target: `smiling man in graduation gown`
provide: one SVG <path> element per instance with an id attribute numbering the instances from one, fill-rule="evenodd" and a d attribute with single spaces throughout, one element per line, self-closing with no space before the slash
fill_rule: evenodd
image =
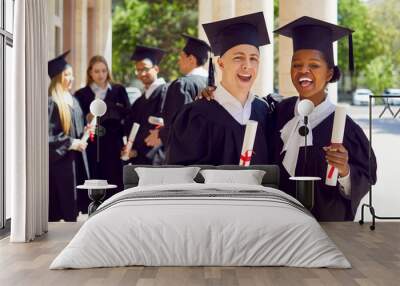
<path id="1" fill-rule="evenodd" d="M 331 144 L 335 105 L 331 103 L 325 91 L 328 84 L 337 81 L 340 77 L 340 72 L 338 67 L 334 65 L 333 48 L 333 42 L 345 36 L 349 36 L 350 54 L 350 69 L 353 69 L 351 37 L 352 30 L 308 17 L 302 17 L 275 31 L 279 34 L 292 38 L 294 51 L 291 67 L 292 81 L 300 97 L 292 97 L 284 100 L 276 106 L 276 158 L 281 167 L 280 188 L 295 197 L 296 183 L 288 178 L 292 176 L 315 176 L 320 177 L 321 181 L 316 182 L 314 206 L 312 212 L 319 221 L 334 221 L 353 220 L 362 197 L 368 192 L 370 184 L 376 183 L 376 161 L 373 150 L 369 161 L 369 142 L 362 129 L 348 115 L 346 119 L 343 144 Z M 308 117 L 308 126 L 310 131 L 307 137 L 307 162 L 304 158 L 304 137 L 300 135 L 299 130 L 304 124 L 297 110 L 298 100 L 310 99 L 316 107 Z M 337 186 L 329 186 L 325 184 L 325 180 L 328 163 L 338 168 L 339 176 Z"/>
<path id="2" fill-rule="evenodd" d="M 267 140 L 267 115 L 265 103 L 257 98 L 250 90 L 257 75 L 260 55 L 258 47 L 269 44 L 269 40 L 263 13 L 259 12 L 203 25 L 211 46 L 214 55 L 219 56 L 218 63 L 222 73 L 222 81 L 217 83 L 215 93 L 215 101 L 209 101 L 202 99 L 184 106 L 182 112 L 178 114 L 171 129 L 167 157 L 167 162 L 171 164 L 210 164 L 214 165 L 227 164 L 239 164 L 246 124 L 250 120 L 258 121 L 258 126 L 252 155 L 251 164 L 262 164 L 270 162 Z M 209 72 L 209 78 L 214 76 L 213 72 Z"/>
<path id="3" fill-rule="evenodd" d="M 145 139 L 149 146 L 155 146 L 158 142 L 154 139 L 160 138 L 164 148 L 167 148 L 170 129 L 175 117 L 185 104 L 191 103 L 200 92 L 203 89 L 207 86 L 207 81 L 208 73 L 203 66 L 207 61 L 210 48 L 207 43 L 199 39 L 186 35 L 182 35 L 186 40 L 186 44 L 180 53 L 179 60 L 179 66 L 180 72 L 185 75 L 177 79 L 170 84 L 166 95 L 165 102 L 163 106 L 162 117 L 164 120 L 164 126 L 159 129 L 159 134 L 154 134 L 153 138 Z"/>
<path id="4" fill-rule="evenodd" d="M 161 145 L 161 141 L 155 147 L 146 145 L 145 139 L 150 135 L 150 131 L 156 127 L 148 121 L 150 116 L 161 117 L 161 111 L 164 98 L 165 98 L 168 86 L 163 78 L 158 78 L 159 68 L 159 64 L 165 53 L 163 50 L 157 48 L 141 46 L 137 46 L 131 58 L 135 62 L 136 74 L 138 79 L 144 84 L 145 90 L 141 97 L 137 99 L 132 106 L 129 114 L 125 122 L 125 133 L 128 137 L 133 124 L 134 122 L 139 123 L 140 127 L 134 143 L 133 148 L 137 153 L 137 156 L 131 159 L 132 164 L 153 164 L 154 156 L 155 152 L 150 152 Z"/>

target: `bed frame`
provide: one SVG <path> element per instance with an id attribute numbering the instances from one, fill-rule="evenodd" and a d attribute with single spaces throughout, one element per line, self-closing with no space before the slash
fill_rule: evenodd
<path id="1" fill-rule="evenodd" d="M 247 167 L 235 165 L 222 165 L 218 166 L 206 165 L 190 165 L 192 166 L 199 166 L 202 170 L 207 169 L 237 170 L 246 169 L 254 169 L 267 171 L 262 180 L 262 185 L 268 187 L 279 188 L 279 176 L 280 178 L 279 167 L 276 165 L 252 165 Z M 135 187 L 138 185 L 139 178 L 135 170 L 136 167 L 154 167 L 158 168 L 179 167 L 185 167 L 181 165 L 161 165 L 156 166 L 146 165 L 126 165 L 123 169 L 123 179 L 124 189 Z M 204 183 L 204 179 L 200 173 L 194 178 L 197 183 Z"/>

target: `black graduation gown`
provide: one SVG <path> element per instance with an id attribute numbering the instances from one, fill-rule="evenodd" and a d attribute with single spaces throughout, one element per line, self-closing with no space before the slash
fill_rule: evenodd
<path id="1" fill-rule="evenodd" d="M 99 120 L 100 124 L 105 130 L 104 136 L 100 136 L 100 150 L 99 154 L 100 163 L 97 167 L 97 134 L 92 142 L 89 138 L 87 150 L 90 174 L 92 179 L 103 179 L 107 180 L 109 184 L 114 184 L 118 186 L 117 188 L 108 190 L 106 197 L 107 198 L 118 192 L 123 190 L 122 169 L 123 165 L 120 159 L 120 153 L 123 146 L 122 136 L 124 136 L 123 127 L 123 122 L 129 111 L 130 104 L 128 96 L 124 87 L 118 84 L 112 84 L 108 90 L 104 99 L 107 106 L 107 111 Z M 85 118 L 86 125 L 86 116 L 90 111 L 90 104 L 95 99 L 95 95 L 89 85 L 75 92 L 75 95 L 81 105 Z M 82 206 L 82 210 L 87 210 L 87 202 Z"/>
<path id="2" fill-rule="evenodd" d="M 367 138 L 362 130 L 351 118 L 347 116 L 343 143 L 349 154 L 349 159 L 351 183 L 351 195 L 347 198 L 341 193 L 339 183 L 334 188 L 325 184 L 327 165 L 325 157 L 325 152 L 322 147 L 330 145 L 334 116 L 334 112 L 312 130 L 313 136 L 313 146 L 307 146 L 307 163 L 304 162 L 304 147 L 300 147 L 296 169 L 296 175 L 316 176 L 322 179 L 316 183 L 314 208 L 311 211 L 318 221 L 337 221 L 354 220 L 355 215 L 360 201 L 369 189 L 369 183 L 375 184 L 376 180 L 376 170 L 377 168 L 375 154 L 372 151 L 371 168 L 371 178 L 369 175 L 369 163 L 368 159 L 369 149 L 369 143 Z M 285 153 L 281 154 L 283 143 L 280 137 L 280 131 L 283 127 L 294 115 L 294 108 L 298 97 L 291 97 L 277 104 L 275 113 L 277 126 L 275 130 L 276 146 L 275 158 L 277 159 L 281 169 L 280 188 L 295 197 L 295 183 L 289 179 L 290 176 L 282 165 L 282 161 Z"/>
<path id="3" fill-rule="evenodd" d="M 125 135 L 129 136 L 130 131 L 134 122 L 141 124 L 134 142 L 133 149 L 137 150 L 138 156 L 130 160 L 130 163 L 135 164 L 140 164 L 149 165 L 153 164 L 153 158 L 149 157 L 149 153 L 153 148 L 147 146 L 144 140 L 150 134 L 149 130 L 155 129 L 155 126 L 148 122 L 148 116 L 162 117 L 161 111 L 162 107 L 166 94 L 168 86 L 167 84 L 162 84 L 156 88 L 147 100 L 144 94 L 139 98 L 135 101 L 131 108 L 128 116 L 125 122 Z"/>
<path id="4" fill-rule="evenodd" d="M 167 151 L 167 163 L 187 165 L 194 164 L 208 164 L 215 165 L 230 164 L 239 165 L 240 159 L 246 126 L 239 123 L 216 101 L 208 101 L 205 99 L 201 99 L 185 106 L 180 114 L 176 118 L 171 129 L 169 145 Z M 268 164 L 271 160 L 267 135 L 269 131 L 269 123 L 267 109 L 264 102 L 256 98 L 252 104 L 252 109 L 250 119 L 258 121 L 258 125 L 251 163 L 252 165 L 259 164 Z"/>
<path id="5" fill-rule="evenodd" d="M 73 140 L 82 136 L 84 125 L 82 111 L 77 100 L 73 96 L 73 105 L 71 112 L 72 123 L 69 136 L 63 133 L 58 107 L 55 102 L 49 97 L 48 105 L 49 125 L 49 221 L 58 221 L 63 218 L 66 221 L 75 221 L 78 215 L 77 200 L 77 195 L 81 192 L 81 196 L 87 196 L 87 192 L 76 191 L 76 186 L 84 183 L 84 180 L 87 179 L 89 174 L 86 153 L 77 151 L 69 150 Z"/>
<path id="6" fill-rule="evenodd" d="M 184 105 L 193 102 L 195 98 L 207 85 L 207 78 L 202 76 L 196 75 L 188 75 L 177 79 L 170 84 L 166 95 L 165 102 L 163 108 L 162 116 L 164 120 L 164 127 L 160 129 L 160 138 L 163 143 L 164 147 L 167 148 L 170 129 L 174 119 L 179 111 L 181 110 Z"/>

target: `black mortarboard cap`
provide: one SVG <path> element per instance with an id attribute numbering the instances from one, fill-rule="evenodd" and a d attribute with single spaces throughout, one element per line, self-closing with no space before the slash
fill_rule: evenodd
<path id="1" fill-rule="evenodd" d="M 228 50 L 236 45 L 245 44 L 253 45 L 258 48 L 264 45 L 270 44 L 270 42 L 263 12 L 259 12 L 241 16 L 204 24 L 202 25 L 210 43 L 211 49 L 215 56 L 221 56 Z M 214 67 L 210 56 L 208 86 L 215 86 Z"/>
<path id="2" fill-rule="evenodd" d="M 136 61 L 140 61 L 146 59 L 148 59 L 152 61 L 153 65 L 158 65 L 163 57 L 165 53 L 165 51 L 161 49 L 152 47 L 148 47 L 139 45 L 137 45 L 134 52 L 131 57 L 131 60 Z"/>
<path id="3" fill-rule="evenodd" d="M 187 55 L 193 55 L 197 58 L 202 62 L 206 62 L 204 61 L 207 60 L 208 56 L 208 52 L 210 51 L 210 46 L 204 41 L 194 37 L 188 35 L 182 34 L 182 35 L 186 40 L 186 44 L 183 50 Z"/>
<path id="4" fill-rule="evenodd" d="M 263 13 L 261 11 L 256 13 L 250 14 L 219 21 L 203 24 L 203 27 L 210 43 L 211 49 L 215 56 L 221 55 L 234 46 L 242 44 L 249 44 L 258 47 L 269 44 L 270 43 L 267 29 Z"/>
<path id="5" fill-rule="evenodd" d="M 64 71 L 64 70 L 68 64 L 68 63 L 65 58 L 70 52 L 70 50 L 67 51 L 53 59 L 49 61 L 48 62 L 48 74 L 50 78 L 51 79 L 58 75 L 59 74 Z"/>
<path id="6" fill-rule="evenodd" d="M 274 31 L 277 34 L 292 38 L 293 42 L 293 48 L 294 52 L 301 49 L 313 49 L 321 51 L 324 55 L 330 67 L 334 67 L 333 47 L 333 43 L 343 37 L 348 36 L 349 46 L 349 67 L 350 71 L 354 71 L 353 47 L 352 40 L 352 34 L 354 31 L 348 28 L 333 24 L 307 16 L 303 16 Z"/>

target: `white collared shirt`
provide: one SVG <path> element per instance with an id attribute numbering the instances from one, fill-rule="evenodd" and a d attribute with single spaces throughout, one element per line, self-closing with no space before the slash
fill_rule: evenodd
<path id="1" fill-rule="evenodd" d="M 90 84 L 90 87 L 94 94 L 96 99 L 98 98 L 102 100 L 104 100 L 106 96 L 108 90 L 111 90 L 112 88 L 110 84 L 111 83 L 107 83 L 107 85 L 105 89 L 103 89 L 95 83 L 94 82 Z"/>
<path id="2" fill-rule="evenodd" d="M 64 99 L 67 104 L 71 107 L 73 107 L 73 100 L 72 95 L 68 92 L 64 92 Z"/>
<path id="3" fill-rule="evenodd" d="M 286 123 L 284 127 L 281 130 L 281 138 L 284 144 L 281 153 L 286 152 L 282 164 L 291 176 L 295 176 L 295 171 L 298 159 L 299 148 L 304 145 L 304 137 L 299 135 L 298 130 L 304 124 L 297 110 L 297 106 L 300 100 L 299 97 L 294 108 L 294 117 Z M 309 116 L 309 126 L 311 129 L 307 136 L 307 146 L 313 146 L 313 138 L 312 129 L 316 127 L 331 114 L 335 111 L 335 106 L 328 98 L 318 105 Z M 351 183 L 350 172 L 347 176 L 337 179 L 340 186 L 340 190 L 344 195 L 345 197 L 349 197 L 351 193 Z"/>
<path id="4" fill-rule="evenodd" d="M 149 88 L 145 90 L 145 98 L 148 99 L 149 99 L 152 94 L 156 88 L 160 86 L 161 85 L 166 83 L 164 79 L 162 78 L 157 78 L 149 87 Z"/>
<path id="5" fill-rule="evenodd" d="M 350 197 L 351 191 L 351 182 L 350 171 L 347 176 L 343 177 L 338 177 L 338 181 L 341 187 L 340 188 L 343 193 L 345 196 L 346 197 Z"/>
<path id="6" fill-rule="evenodd" d="M 191 75 L 195 75 L 204 77 L 208 77 L 208 71 L 201 66 L 199 67 L 197 67 L 190 71 L 187 75 L 187 76 Z"/>
<path id="7" fill-rule="evenodd" d="M 248 97 L 243 107 L 241 102 L 227 91 L 223 86 L 219 83 L 214 93 L 214 98 L 220 105 L 224 107 L 227 112 L 239 123 L 243 125 L 247 124 L 250 118 L 251 114 L 252 103 L 255 98 L 255 96 L 250 92 Z"/>

